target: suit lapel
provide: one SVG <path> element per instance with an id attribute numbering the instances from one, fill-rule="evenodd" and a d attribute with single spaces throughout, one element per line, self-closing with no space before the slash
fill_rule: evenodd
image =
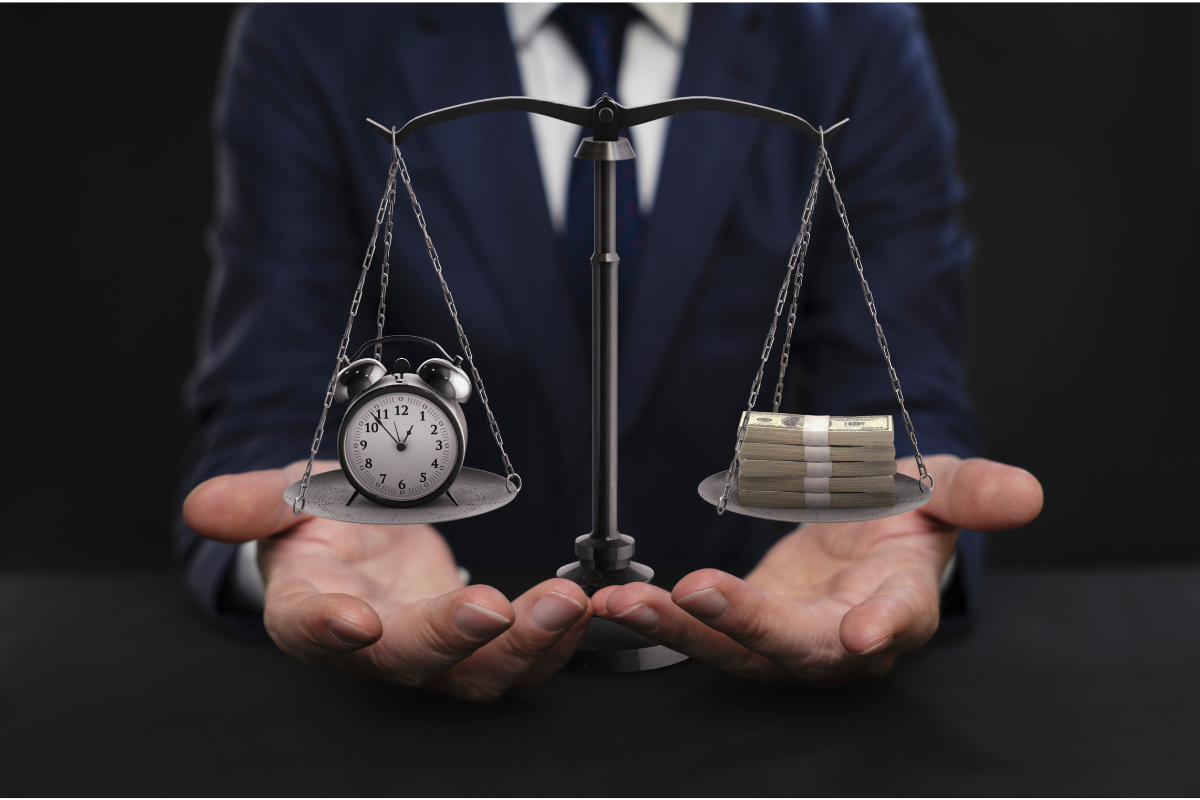
<path id="1" fill-rule="evenodd" d="M 621 354 L 619 390 L 621 433 L 628 433 L 647 404 L 657 374 L 712 251 L 730 205 L 735 187 L 752 144 L 767 123 L 732 114 L 683 114 L 672 119 L 663 167 L 640 274 L 637 278 Z M 751 32 L 723 5 L 696 4 L 680 79 L 679 96 L 705 95 L 727 97 L 759 104 L 767 102 L 778 57 L 766 34 L 767 25 L 757 25 L 757 33 Z"/>
<path id="2" fill-rule="evenodd" d="M 553 410 L 560 451 L 569 464 L 583 456 L 588 444 L 589 378 L 577 327 L 571 315 L 569 291 L 559 265 L 531 130 L 525 114 L 512 113 L 471 116 L 413 135 L 425 138 L 422 149 L 435 154 L 453 198 L 459 203 L 470 249 L 492 278 L 488 285 L 471 290 L 494 292 L 543 386 Z M 502 5 L 455 5 L 426 7 L 421 16 L 423 35 L 413 38 L 397 57 L 418 114 L 477 99 L 522 94 L 519 75 Z M 463 322 L 470 336 L 470 319 Z"/>

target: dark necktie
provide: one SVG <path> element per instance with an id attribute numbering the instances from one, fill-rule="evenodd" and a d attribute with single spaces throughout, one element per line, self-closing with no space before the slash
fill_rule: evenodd
<path id="1" fill-rule="evenodd" d="M 639 14 L 629 3 L 590 4 L 561 4 L 551 17 L 562 28 L 589 70 L 592 84 L 589 104 L 605 93 L 620 102 L 616 93 L 617 77 L 627 23 Z M 590 324 L 591 285 L 590 258 L 594 250 L 593 213 L 593 162 L 575 159 L 573 164 L 569 187 L 564 254 L 567 260 L 567 271 L 583 325 Z M 633 159 L 619 162 L 616 169 L 617 251 L 620 258 L 619 277 L 620 318 L 623 318 L 639 255 L 644 246 L 643 222 L 638 205 L 636 172 Z M 629 132 L 623 129 L 620 134 L 627 137 Z"/>

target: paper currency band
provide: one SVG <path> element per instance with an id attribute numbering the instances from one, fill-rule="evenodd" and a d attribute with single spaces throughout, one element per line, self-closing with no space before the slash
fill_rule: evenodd
<path id="1" fill-rule="evenodd" d="M 804 477 L 803 481 L 804 493 L 826 493 L 830 492 L 829 477 Z"/>
<path id="2" fill-rule="evenodd" d="M 828 446 L 828 435 L 830 420 L 829 415 L 805 415 L 803 425 L 803 441 L 806 446 L 823 447 Z"/>
<path id="3" fill-rule="evenodd" d="M 803 460 L 807 462 L 830 462 L 830 448 L 827 446 L 818 447 L 814 446 L 803 446 Z"/>
<path id="4" fill-rule="evenodd" d="M 827 479 L 832 476 L 833 467 L 832 462 L 828 461 L 822 462 L 811 462 L 806 464 L 806 473 L 807 477 L 818 479 Z M 828 491 L 826 489 L 820 491 Z"/>
<path id="5" fill-rule="evenodd" d="M 806 492 L 804 495 L 804 507 L 811 508 L 830 508 L 831 496 L 829 492 L 819 493 L 810 493 Z"/>

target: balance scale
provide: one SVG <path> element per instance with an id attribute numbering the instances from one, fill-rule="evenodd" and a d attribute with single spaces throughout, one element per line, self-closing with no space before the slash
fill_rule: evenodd
<path id="1" fill-rule="evenodd" d="M 618 131 L 683 112 L 710 111 L 738 114 L 793 128 L 818 145 L 816 168 L 797 237 L 793 245 L 729 468 L 705 479 L 698 487 L 699 496 L 716 507 L 718 515 L 725 511 L 777 521 L 836 523 L 865 521 L 904 513 L 926 504 L 932 496 L 933 478 L 926 470 L 858 252 L 825 147 L 849 120 L 817 129 L 800 117 L 767 107 L 722 98 L 689 96 L 640 107 L 624 108 L 605 94 L 590 108 L 521 97 L 492 98 L 441 109 L 414 118 L 397 130 L 369 120 L 391 147 L 391 167 L 303 479 L 286 489 L 284 497 L 296 512 L 352 523 L 395 525 L 448 522 L 493 511 L 513 502 L 522 484 L 508 456 L 478 370 L 399 147 L 413 132 L 464 117 L 499 111 L 524 111 L 592 129 L 592 136 L 583 139 L 574 157 L 594 162 L 594 252 L 592 259 L 592 430 L 593 531 L 575 539 L 576 561 L 558 569 L 557 575 L 579 584 L 589 596 L 605 586 L 652 581 L 653 569 L 633 561 L 635 540 L 617 531 L 617 365 L 618 255 L 616 251 L 616 162 L 636 157 L 630 144 Z M 773 411 L 778 412 L 804 271 L 814 205 L 823 174 L 831 188 L 917 463 L 920 479 L 895 474 L 896 505 L 879 508 L 760 508 L 740 505 L 736 482 L 737 463 L 789 291 L 791 303 L 781 354 Z M 386 222 L 377 336 L 383 339 L 383 318 L 397 176 L 403 182 L 438 278 L 478 395 L 483 404 L 505 467 L 505 476 L 463 467 L 448 490 L 426 504 L 401 508 L 385 506 L 359 496 L 342 470 L 311 475 L 339 374 L 346 366 L 350 334 L 382 225 Z M 579 671 L 628 672 L 658 668 L 682 661 L 686 657 L 608 620 L 593 617 L 588 633 L 566 668 Z"/>

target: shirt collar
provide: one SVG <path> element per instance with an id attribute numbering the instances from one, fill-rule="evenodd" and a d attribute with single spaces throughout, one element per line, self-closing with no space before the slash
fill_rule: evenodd
<path id="1" fill-rule="evenodd" d="M 682 49 L 686 42 L 691 12 L 690 3 L 634 3 L 634 5 L 665 39 L 677 49 Z M 506 4 L 511 36 L 514 46 L 520 48 L 526 46 L 535 34 L 547 20 L 558 4 L 533 2 L 524 3 L 515 2 Z"/>
<path id="2" fill-rule="evenodd" d="M 670 44 L 677 49 L 682 49 L 686 43 L 691 13 L 691 3 L 635 3 L 633 4 Z"/>

